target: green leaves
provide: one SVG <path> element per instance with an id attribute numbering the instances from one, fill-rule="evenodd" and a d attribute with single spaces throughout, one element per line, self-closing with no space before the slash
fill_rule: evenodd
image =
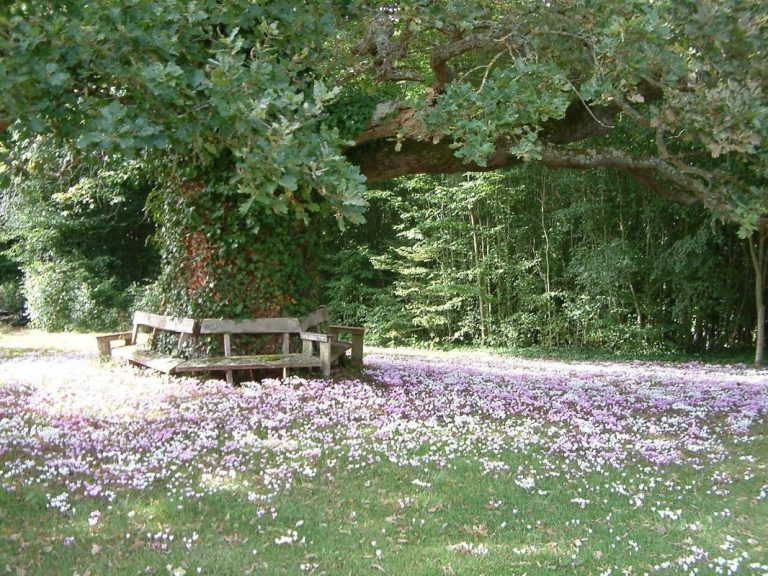
<path id="1" fill-rule="evenodd" d="M 222 169 L 215 164 L 226 155 L 236 158 L 228 178 L 245 203 L 239 210 L 247 215 L 254 207 L 306 219 L 308 212 L 318 211 L 318 199 L 324 199 L 329 209 L 356 219 L 362 183 L 358 173 L 347 165 L 339 150 L 346 140 L 320 121 L 325 108 L 339 95 L 339 89 L 315 78 L 311 67 L 325 57 L 324 44 L 332 28 L 326 14 L 333 12 L 325 1 L 309 3 L 300 10 L 277 1 L 260 6 L 238 1 L 213 5 L 203 2 L 119 0 L 108 4 L 73 1 L 67 8 L 53 6 L 45 10 L 16 1 L 0 10 L 0 16 L 16 15 L 12 35 L 0 37 L 0 53 L 14 55 L 0 68 L 0 117 L 13 116 L 33 131 L 53 129 L 71 135 L 81 149 L 113 151 L 129 158 L 146 149 L 163 148 L 170 164 L 197 164 L 201 172 Z"/>

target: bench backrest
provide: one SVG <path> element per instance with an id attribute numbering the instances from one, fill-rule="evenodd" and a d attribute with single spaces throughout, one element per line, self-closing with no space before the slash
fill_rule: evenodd
<path id="1" fill-rule="evenodd" d="M 290 349 L 290 336 L 297 334 L 303 334 L 309 329 L 329 320 L 329 316 L 326 307 L 322 307 L 301 320 L 287 317 L 275 318 L 246 319 L 240 320 L 207 318 L 200 320 L 175 317 L 138 311 L 134 313 L 132 342 L 136 344 L 139 327 L 147 327 L 153 330 L 160 330 L 179 333 L 180 337 L 178 343 L 179 349 L 191 336 L 210 335 L 223 335 L 224 339 L 225 354 L 230 355 L 230 335 L 244 334 L 259 335 L 283 335 L 283 352 L 288 353 Z"/>
<path id="2" fill-rule="evenodd" d="M 144 326 L 150 328 L 175 332 L 193 334 L 196 328 L 196 321 L 190 318 L 180 318 L 169 316 L 137 311 L 134 315 L 133 323 L 134 329 L 138 326 Z"/>
<path id="3" fill-rule="evenodd" d="M 234 334 L 293 334 L 302 332 L 302 328 L 298 320 L 294 318 L 265 318 L 261 319 L 232 320 L 230 319 L 203 319 L 200 323 L 199 334 L 221 334 L 225 333 Z"/>
<path id="4" fill-rule="evenodd" d="M 322 324 L 330 321 L 330 314 L 328 310 L 325 306 L 321 306 L 320 308 L 301 319 L 300 323 L 302 330 L 307 331 Z"/>

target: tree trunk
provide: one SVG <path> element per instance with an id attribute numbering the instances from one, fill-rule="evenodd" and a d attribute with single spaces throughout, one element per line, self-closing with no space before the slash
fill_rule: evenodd
<path id="1" fill-rule="evenodd" d="M 487 339 L 487 333 L 484 294 L 482 274 L 481 268 L 483 257 L 478 236 L 479 219 L 475 217 L 474 208 L 470 208 L 469 213 L 473 246 L 473 257 L 477 290 L 479 317 L 481 340 L 481 344 L 485 344 Z"/>
<path id="2" fill-rule="evenodd" d="M 184 183 L 175 190 L 165 194 L 161 212 L 157 214 L 162 257 L 160 283 L 164 312 L 197 318 L 208 317 L 246 318 L 294 316 L 317 306 L 317 244 L 314 232 L 291 216 L 259 212 L 240 213 L 238 200 L 230 185 L 198 180 Z"/>
<path id="3" fill-rule="evenodd" d="M 765 302 L 765 295 L 766 277 L 768 269 L 768 260 L 766 252 L 766 240 L 768 240 L 768 228 L 764 228 L 753 233 L 752 238 L 748 239 L 749 250 L 755 275 L 756 332 L 755 341 L 755 365 L 762 366 L 765 362 L 766 315 Z"/>
<path id="4" fill-rule="evenodd" d="M 554 336 L 553 317 L 554 315 L 552 303 L 550 254 L 550 240 L 545 220 L 546 208 L 547 180 L 543 171 L 541 174 L 540 203 L 540 222 L 545 243 L 544 250 L 545 267 L 544 278 L 547 311 L 548 333 L 548 346 L 553 346 Z"/>

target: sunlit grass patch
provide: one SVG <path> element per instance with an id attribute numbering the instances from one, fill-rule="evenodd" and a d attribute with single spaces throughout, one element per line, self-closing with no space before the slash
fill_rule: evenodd
<path id="1" fill-rule="evenodd" d="M 55 352 L 77 352 L 95 354 L 96 348 L 94 334 L 65 332 L 53 333 L 23 328 L 0 329 L 0 359 L 23 353 L 37 352 L 43 354 L 49 354 Z"/>

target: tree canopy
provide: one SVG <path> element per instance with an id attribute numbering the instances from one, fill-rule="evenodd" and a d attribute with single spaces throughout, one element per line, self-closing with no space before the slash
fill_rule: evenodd
<path id="1" fill-rule="evenodd" d="M 244 212 L 254 204 L 278 212 L 295 211 L 301 216 L 329 205 L 340 218 L 359 219 L 363 173 L 371 182 L 409 173 L 487 170 L 537 158 L 550 167 L 612 167 L 625 170 L 661 193 L 687 203 L 700 203 L 751 231 L 768 212 L 765 182 L 768 175 L 766 78 L 767 8 L 750 0 L 702 1 L 591 0 L 474 2 L 417 0 L 379 4 L 355 1 L 255 2 L 248 0 L 117 0 L 95 3 L 72 0 L 43 3 L 16 0 L 0 10 L 0 124 L 26 134 L 54 130 L 86 149 L 104 149 L 130 156 L 142 149 L 160 149 L 179 169 L 206 165 L 226 153 L 236 158 L 231 180 L 242 193 Z"/>

